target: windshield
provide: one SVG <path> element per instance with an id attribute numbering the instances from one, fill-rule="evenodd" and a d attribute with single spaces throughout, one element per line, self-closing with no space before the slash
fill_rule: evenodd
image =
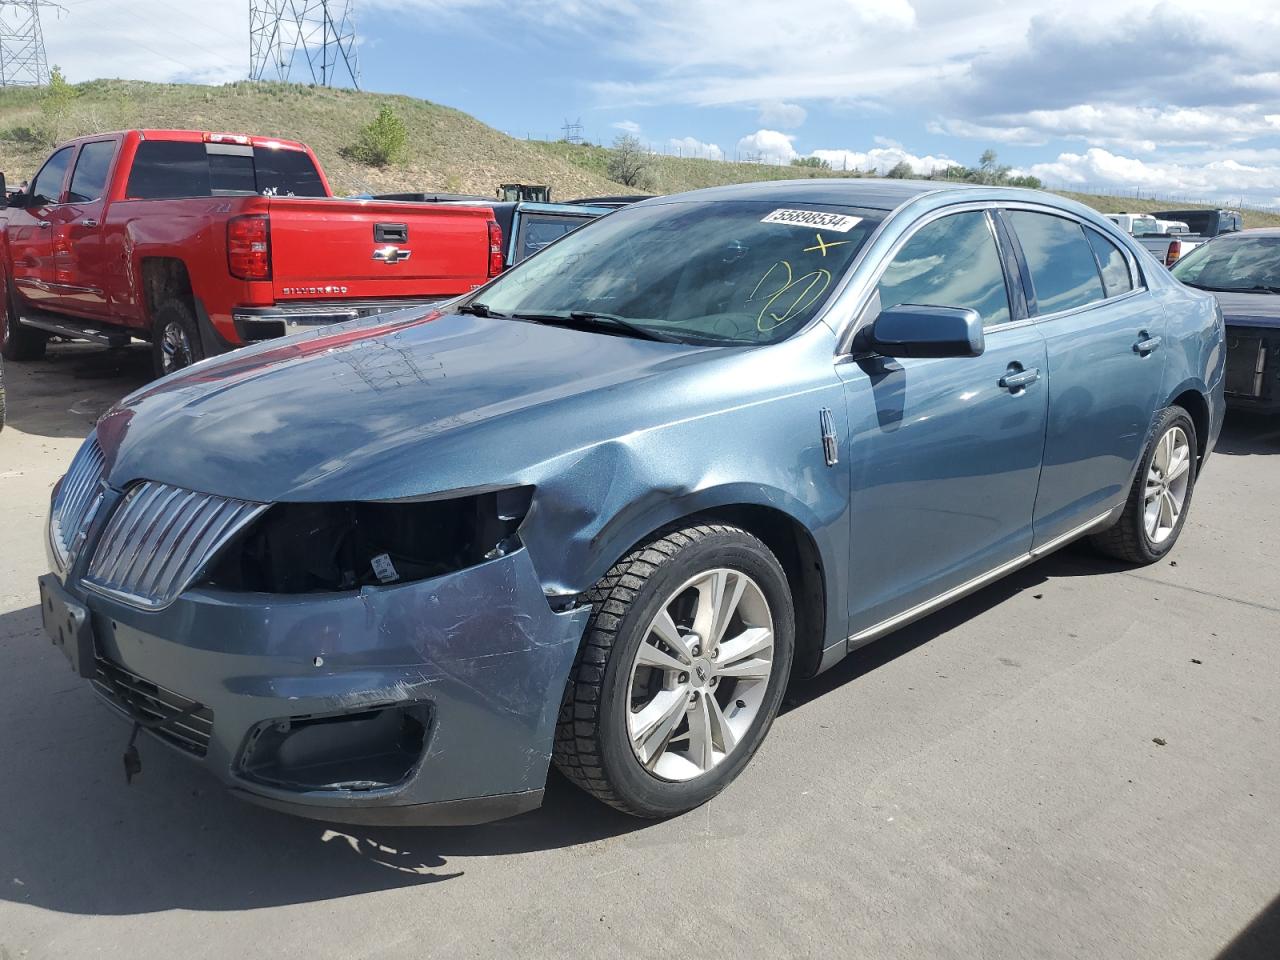
<path id="1" fill-rule="evenodd" d="M 1185 283 L 1206 289 L 1224 291 L 1239 290 L 1243 291 L 1280 292 L 1280 236 L 1264 236 L 1248 237 L 1238 236 L 1227 239 L 1220 239 L 1196 248 L 1176 263 L 1171 270 L 1174 277 Z"/>
<path id="2" fill-rule="evenodd" d="M 627 207 L 566 236 L 497 280 L 475 297 L 490 314 L 591 327 L 602 332 L 701 343 L 761 344 L 781 340 L 803 327 L 817 313 L 883 214 L 878 212 L 838 206 L 749 201 L 692 201 Z M 479 302 L 462 309 L 481 310 Z"/>

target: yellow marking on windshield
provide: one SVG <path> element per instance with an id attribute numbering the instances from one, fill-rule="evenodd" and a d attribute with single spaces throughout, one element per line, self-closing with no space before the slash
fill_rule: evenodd
<path id="1" fill-rule="evenodd" d="M 832 279 L 831 273 L 824 269 L 815 270 L 796 278 L 789 262 L 782 260 L 774 263 L 759 280 L 746 302 L 752 302 L 769 277 L 780 267 L 785 271 L 785 278 L 779 277 L 782 282 L 767 299 L 757 317 L 757 329 L 761 332 L 767 332 L 789 321 L 815 303 L 828 287 Z M 775 303 L 793 288 L 799 288 L 794 300 L 780 314 L 771 310 Z"/>
<path id="2" fill-rule="evenodd" d="M 849 240 L 830 242 L 824 241 L 820 234 L 815 234 L 817 244 L 810 247 L 804 248 L 803 252 L 809 252 L 820 251 L 822 256 L 825 257 L 828 250 L 835 247 L 849 243 Z"/>

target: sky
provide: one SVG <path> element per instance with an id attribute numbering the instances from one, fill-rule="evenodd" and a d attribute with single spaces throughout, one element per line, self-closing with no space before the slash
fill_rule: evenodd
<path id="1" fill-rule="evenodd" d="M 997 151 L 1000 161 L 1050 184 L 1280 207 L 1280 1 L 1264 0 L 934 0 L 354 0 L 363 89 L 414 95 L 463 110 L 516 137 L 558 138 L 566 121 L 578 121 L 594 143 L 632 132 L 655 150 L 713 157 L 753 156 L 783 164 L 796 156 L 819 156 L 837 167 L 886 170 L 903 159 L 924 172 L 955 162 L 972 165 L 987 147 Z M 60 0 L 66 12 L 44 11 L 47 54 L 73 82 L 101 77 L 220 83 L 245 78 L 248 70 L 249 0 Z"/>

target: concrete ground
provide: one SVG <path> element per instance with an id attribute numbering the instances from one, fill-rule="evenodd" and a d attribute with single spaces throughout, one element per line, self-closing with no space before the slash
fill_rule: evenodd
<path id="1" fill-rule="evenodd" d="M 644 825 L 603 808 L 554 776 L 541 812 L 484 827 L 449 829 L 333 828 L 256 809 L 226 797 L 209 777 L 153 742 L 143 742 L 144 774 L 126 788 L 120 761 L 128 730 L 95 700 L 41 633 L 35 599 L 48 490 L 99 412 L 146 377 L 148 356 L 61 345 L 46 363 L 6 365 L 11 421 L 0 437 L 0 958 L 170 958 L 749 956 L 1032 958 L 1280 959 L 1280 421 L 1232 417 L 1196 496 L 1189 524 L 1171 562 L 1129 571 L 1073 547 L 870 647 L 798 690 L 746 774 L 713 804 L 671 822 Z"/>

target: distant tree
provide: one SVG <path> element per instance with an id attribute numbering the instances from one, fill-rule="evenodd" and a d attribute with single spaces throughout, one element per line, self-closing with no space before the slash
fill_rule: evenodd
<path id="1" fill-rule="evenodd" d="M 814 156 L 807 156 L 805 157 L 795 157 L 789 162 L 792 166 L 824 170 L 831 170 L 831 165 L 827 160 Z"/>
<path id="2" fill-rule="evenodd" d="M 52 66 L 48 85 L 45 89 L 40 104 L 41 120 L 34 131 L 32 139 L 52 145 L 65 138 L 71 106 L 77 95 L 77 89 L 67 82 L 59 66 Z"/>
<path id="3" fill-rule="evenodd" d="M 983 173 L 988 173 L 996 168 L 998 156 L 994 149 L 988 148 L 981 155 L 979 161 L 979 168 Z"/>
<path id="4" fill-rule="evenodd" d="M 372 122 L 362 130 L 356 142 L 340 149 L 340 153 L 345 157 L 370 166 L 383 167 L 403 160 L 407 151 L 407 127 L 389 104 L 384 104 Z"/>
<path id="5" fill-rule="evenodd" d="M 634 187 L 643 187 L 651 181 L 650 165 L 651 157 L 637 136 L 631 134 L 620 134 L 614 141 L 608 158 L 607 171 L 608 178 L 615 182 Z"/>
<path id="6" fill-rule="evenodd" d="M 916 173 L 913 167 L 907 161 L 903 160 L 894 165 L 884 176 L 895 179 L 910 179 L 915 177 Z"/>

